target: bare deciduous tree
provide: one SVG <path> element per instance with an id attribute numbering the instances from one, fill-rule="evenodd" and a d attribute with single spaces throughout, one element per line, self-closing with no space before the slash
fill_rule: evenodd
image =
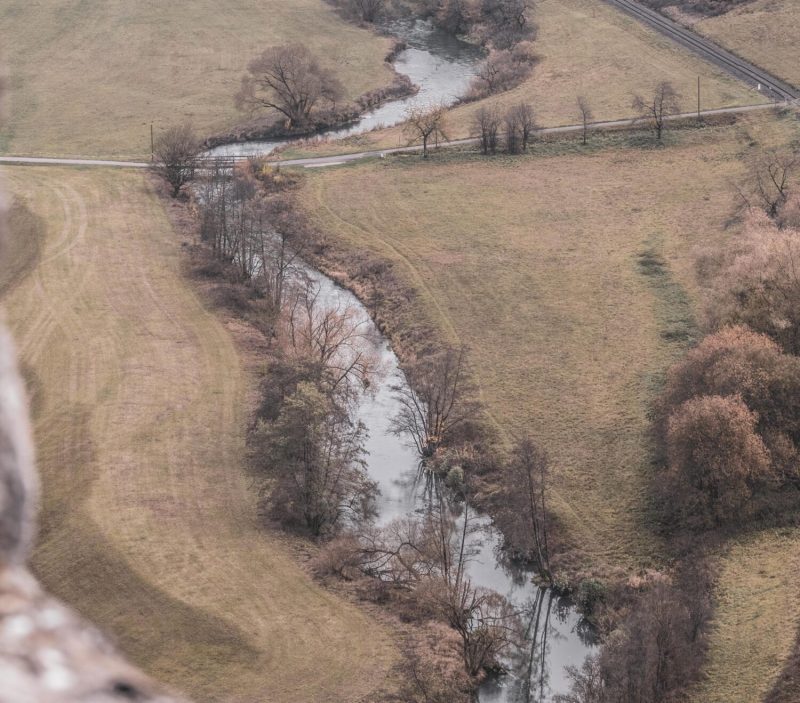
<path id="1" fill-rule="evenodd" d="M 348 0 L 349 4 L 356 15 L 364 22 L 372 23 L 376 21 L 385 9 L 387 4 L 387 0 Z"/>
<path id="2" fill-rule="evenodd" d="M 241 88 L 236 97 L 237 105 L 242 108 L 270 108 L 282 114 L 290 127 L 303 127 L 310 123 L 313 111 L 322 100 L 334 105 L 344 94 L 344 88 L 339 80 L 330 69 L 323 68 L 316 57 L 303 44 L 289 44 L 268 49 L 249 63 L 248 72 L 243 78 Z"/>
<path id="3" fill-rule="evenodd" d="M 515 443 L 511 458 L 506 468 L 504 485 L 509 489 L 503 495 L 499 518 L 504 534 L 515 547 L 536 563 L 537 571 L 546 578 L 551 577 L 548 536 L 547 483 L 549 471 L 548 457 L 530 438 L 524 437 Z"/>
<path id="4" fill-rule="evenodd" d="M 256 285 L 268 301 L 271 315 L 275 320 L 285 305 L 287 285 L 301 277 L 303 269 L 300 258 L 306 250 L 313 238 L 311 229 L 302 213 L 287 200 L 279 196 L 267 199 L 262 206 L 267 226 L 266 230 L 257 240 L 258 270 L 256 276 Z"/>
<path id="5" fill-rule="evenodd" d="M 313 283 L 300 285 L 286 311 L 287 342 L 297 357 L 312 361 L 326 371 L 327 378 L 323 385 L 331 392 L 338 392 L 346 387 L 356 388 L 368 386 L 378 365 L 377 354 L 370 351 L 374 346 L 368 335 L 369 323 L 355 307 L 340 304 L 332 305 L 323 304 L 319 286 Z"/>
<path id="6" fill-rule="evenodd" d="M 495 154 L 498 146 L 498 138 L 501 119 L 496 106 L 481 106 L 474 115 L 474 127 L 478 134 L 480 142 L 483 155 Z"/>
<path id="7" fill-rule="evenodd" d="M 363 460 L 364 426 L 358 422 L 353 422 L 345 408 L 340 407 L 331 395 L 322 391 L 312 383 L 302 382 L 283 403 L 279 417 L 273 422 L 259 421 L 251 439 L 257 451 L 259 468 L 269 472 L 275 479 L 265 491 L 270 512 L 287 525 L 303 525 L 314 536 L 334 533 L 346 523 L 357 523 L 373 515 L 376 486 L 367 476 Z"/>
<path id="8" fill-rule="evenodd" d="M 156 172 L 163 176 L 172 187 L 172 196 L 177 198 L 183 185 L 190 181 L 194 177 L 197 159 L 200 149 L 200 145 L 193 128 L 188 122 L 167 129 L 154 140 L 154 168 Z"/>
<path id="9" fill-rule="evenodd" d="M 747 516 L 754 489 L 774 479 L 769 452 L 763 441 L 756 431 L 756 416 L 739 397 L 711 395 L 692 398 L 674 410 L 668 421 L 667 432 L 667 458 L 673 486 L 672 495 L 675 511 L 683 524 L 703 528 L 731 522 L 740 522 Z"/>
<path id="10" fill-rule="evenodd" d="M 272 329 L 284 305 L 287 284 L 300 275 L 299 258 L 312 239 L 311 229 L 305 217 L 294 207 L 285 194 L 265 195 L 254 175 L 254 166 L 250 163 L 239 164 L 231 171 L 229 162 L 211 161 L 204 170 L 198 190 L 198 194 L 202 239 L 211 245 L 214 255 L 220 260 L 230 264 L 238 273 L 240 280 L 247 282 L 257 289 L 263 297 L 265 331 Z"/>
<path id="11" fill-rule="evenodd" d="M 423 148 L 423 157 L 427 159 L 430 140 L 437 144 L 439 139 L 447 140 L 447 107 L 442 105 L 434 106 L 416 106 L 409 109 L 406 115 L 406 121 L 404 125 L 404 131 L 410 142 L 421 140 Z"/>
<path id="12" fill-rule="evenodd" d="M 451 518 L 443 498 L 438 508 L 428 517 L 439 551 L 440 571 L 437 577 L 431 580 L 427 595 L 430 603 L 440 615 L 458 634 L 461 640 L 462 655 L 467 673 L 472 677 L 476 676 L 489 665 L 496 664 L 509 645 L 520 640 L 521 625 L 518 614 L 506 598 L 494 591 L 474 586 L 467 574 L 467 563 L 471 555 L 468 543 L 468 537 L 474 529 L 468 507 L 466 503 L 459 527 Z"/>
<path id="13" fill-rule="evenodd" d="M 525 42 L 511 49 L 497 50 L 491 51 L 488 57 L 479 67 L 476 75 L 471 84 L 470 95 L 473 99 L 477 99 L 511 89 L 522 82 L 530 73 L 537 59 L 529 42 Z"/>
<path id="14" fill-rule="evenodd" d="M 761 153 L 751 162 L 746 180 L 737 190 L 743 205 L 748 208 L 757 207 L 761 209 L 771 218 L 775 220 L 786 202 L 800 172 L 800 155 L 791 149 L 770 149 Z"/>
<path id="15" fill-rule="evenodd" d="M 719 326 L 729 323 L 745 323 L 754 330 L 767 334 L 791 354 L 800 355 L 800 234 L 795 230 L 778 228 L 761 215 L 761 221 L 749 223 L 742 240 L 730 263 L 719 276 L 716 282 L 716 290 L 710 315 L 712 324 Z"/>
<path id="16" fill-rule="evenodd" d="M 651 124 L 657 139 L 661 140 L 666 121 L 670 116 L 680 113 L 680 96 L 670 81 L 661 81 L 655 88 L 652 98 L 646 99 L 639 95 L 635 95 L 632 102 L 632 107 L 640 113 L 639 119 L 646 120 Z"/>
<path id="17" fill-rule="evenodd" d="M 572 666 L 566 668 L 568 678 L 571 684 L 569 693 L 560 694 L 555 697 L 556 703 L 610 703 L 607 695 L 604 672 L 600 661 L 600 657 L 595 655 L 587 657 L 580 668 Z"/>
<path id="18" fill-rule="evenodd" d="M 518 103 L 510 108 L 506 113 L 505 118 L 507 151 L 513 154 L 526 151 L 536 128 L 535 118 L 533 109 L 529 103 Z"/>
<path id="19" fill-rule="evenodd" d="M 474 23 L 477 18 L 477 12 L 473 3 L 468 0 L 443 0 L 439 5 L 436 15 L 437 24 L 450 33 L 456 35 L 464 35 L 470 32 Z"/>
<path id="20" fill-rule="evenodd" d="M 577 97 L 577 107 L 581 118 L 582 128 L 582 141 L 585 146 L 588 140 L 588 128 L 590 123 L 593 119 L 593 113 L 588 100 L 585 96 L 582 95 Z"/>
<path id="21" fill-rule="evenodd" d="M 455 431 L 473 417 L 476 412 L 475 402 L 470 397 L 474 390 L 466 377 L 466 349 L 447 349 L 437 354 L 432 354 L 418 361 L 407 369 L 408 384 L 393 387 L 401 408 L 393 424 L 393 432 L 410 436 L 421 457 L 426 458 L 434 456 L 438 449 L 449 440 Z"/>
<path id="22" fill-rule="evenodd" d="M 692 397 L 714 395 L 739 397 L 757 417 L 756 430 L 769 450 L 771 460 L 778 476 L 796 477 L 800 471 L 798 460 L 800 444 L 800 405 L 796 402 L 800 394 L 800 357 L 784 352 L 775 341 L 742 325 L 724 328 L 704 338 L 700 344 L 689 351 L 683 359 L 670 368 L 661 402 L 660 420 L 656 425 L 662 435 L 666 415 Z"/>
<path id="23" fill-rule="evenodd" d="M 479 11 L 484 30 L 485 39 L 494 46 L 501 49 L 509 48 L 522 41 L 531 39 L 535 37 L 537 28 L 530 18 L 530 14 L 533 6 L 532 0 L 480 0 Z"/>

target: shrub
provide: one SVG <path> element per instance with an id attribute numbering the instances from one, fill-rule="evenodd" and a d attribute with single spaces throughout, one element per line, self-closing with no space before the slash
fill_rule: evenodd
<path id="1" fill-rule="evenodd" d="M 315 575 L 319 577 L 334 576 L 349 581 L 354 580 L 362 576 L 361 568 L 362 564 L 361 551 L 357 537 L 351 534 L 345 534 L 334 539 L 323 547 L 313 561 L 312 568 Z"/>
<path id="2" fill-rule="evenodd" d="M 788 228 L 779 229 L 763 215 L 751 217 L 741 245 L 716 281 L 716 292 L 711 302 L 708 321 L 713 326 L 735 323 L 743 323 L 773 339 L 791 354 L 800 354 L 800 231 Z"/>
<path id="3" fill-rule="evenodd" d="M 763 486 L 772 479 L 771 460 L 769 452 L 756 431 L 756 415 L 748 409 L 740 397 L 704 396 L 690 399 L 677 408 L 667 422 L 667 454 L 671 488 L 670 493 L 677 499 L 673 507 L 685 525 L 692 527 L 708 527 L 742 520 L 750 513 L 749 504 L 755 488 Z"/>
<path id="4" fill-rule="evenodd" d="M 707 337 L 682 360 L 670 369 L 662 404 L 662 433 L 666 428 L 666 417 L 677 407 L 694 396 L 710 395 L 729 396 L 740 396 L 749 410 L 757 416 L 756 430 L 770 450 L 773 461 L 780 472 L 787 476 L 797 476 L 797 448 L 800 444 L 800 403 L 796 402 L 800 394 L 800 359 L 782 352 L 779 346 L 767 336 L 756 333 L 743 325 L 725 328 Z"/>
<path id="5" fill-rule="evenodd" d="M 606 589 L 603 583 L 595 579 L 585 579 L 580 584 L 576 596 L 576 602 L 581 612 L 588 614 L 593 613 L 596 607 L 605 600 L 606 594 Z"/>
<path id="6" fill-rule="evenodd" d="M 489 56 L 479 69 L 471 84 L 468 98 L 475 100 L 509 90 L 523 82 L 530 74 L 538 58 L 533 53 L 531 44 L 527 42 L 513 49 L 494 50 L 490 52 Z"/>

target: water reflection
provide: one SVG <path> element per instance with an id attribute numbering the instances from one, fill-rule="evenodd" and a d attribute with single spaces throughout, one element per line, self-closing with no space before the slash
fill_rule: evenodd
<path id="1" fill-rule="evenodd" d="M 506 674 L 489 680 L 479 689 L 479 700 L 483 703 L 549 702 L 555 695 L 570 690 L 565 667 L 579 667 L 596 646 L 591 628 L 569 600 L 535 584 L 532 572 L 508 560 L 502 546 L 502 538 L 486 515 L 476 515 L 470 511 L 470 523 L 465 546 L 470 556 L 465 572 L 475 586 L 492 589 L 507 598 L 519 613 L 524 623 L 524 640 L 509 653 L 505 662 Z M 369 317 L 368 312 L 354 296 L 317 272 L 308 273 L 320 288 L 320 299 L 340 307 L 356 306 L 375 333 L 368 335 L 374 345 L 373 351 L 380 355 L 384 376 L 374 384 L 360 406 L 359 418 L 369 429 L 367 465 L 369 473 L 380 489 L 377 523 L 384 526 L 395 519 L 434 509 L 440 504 L 440 479 L 430 472 L 421 469 L 417 453 L 404 439 L 392 433 L 391 423 L 399 408 L 391 387 L 405 382 L 396 357 Z M 456 517 L 456 529 L 463 529 L 464 511 Z"/>

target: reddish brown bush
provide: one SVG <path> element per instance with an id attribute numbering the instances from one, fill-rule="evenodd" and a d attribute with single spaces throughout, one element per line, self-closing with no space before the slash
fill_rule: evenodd
<path id="1" fill-rule="evenodd" d="M 692 398 L 677 408 L 668 419 L 666 440 L 671 493 L 677 499 L 673 507 L 685 525 L 696 527 L 706 527 L 740 521 L 750 513 L 750 501 L 755 489 L 763 486 L 772 480 L 771 458 L 768 450 L 756 431 L 757 418 L 738 396 L 724 397 L 716 395 Z"/>
<path id="2" fill-rule="evenodd" d="M 709 313 L 709 323 L 713 327 L 734 323 L 745 323 L 753 329 L 768 335 L 791 354 L 800 354 L 800 231 L 786 227 L 780 229 L 764 215 L 750 214 L 745 234 L 737 250 L 716 280 L 716 293 L 712 298 Z"/>
<path id="3" fill-rule="evenodd" d="M 777 344 L 765 335 L 756 333 L 744 326 L 726 327 L 707 337 L 682 360 L 670 369 L 662 404 L 662 442 L 666 426 L 666 419 L 673 410 L 692 397 L 705 395 L 740 396 L 748 409 L 754 412 L 757 419 L 756 430 L 768 447 L 777 470 L 785 476 L 794 477 L 798 474 L 797 460 L 800 443 L 800 404 L 797 400 L 800 395 L 800 359 L 784 353 Z"/>

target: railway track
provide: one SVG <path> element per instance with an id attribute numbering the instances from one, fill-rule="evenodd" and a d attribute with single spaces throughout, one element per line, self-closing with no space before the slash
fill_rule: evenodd
<path id="1" fill-rule="evenodd" d="M 653 28 L 743 81 L 758 89 L 768 97 L 778 102 L 800 99 L 800 89 L 737 56 L 662 15 L 632 0 L 605 0 L 611 5 Z"/>

